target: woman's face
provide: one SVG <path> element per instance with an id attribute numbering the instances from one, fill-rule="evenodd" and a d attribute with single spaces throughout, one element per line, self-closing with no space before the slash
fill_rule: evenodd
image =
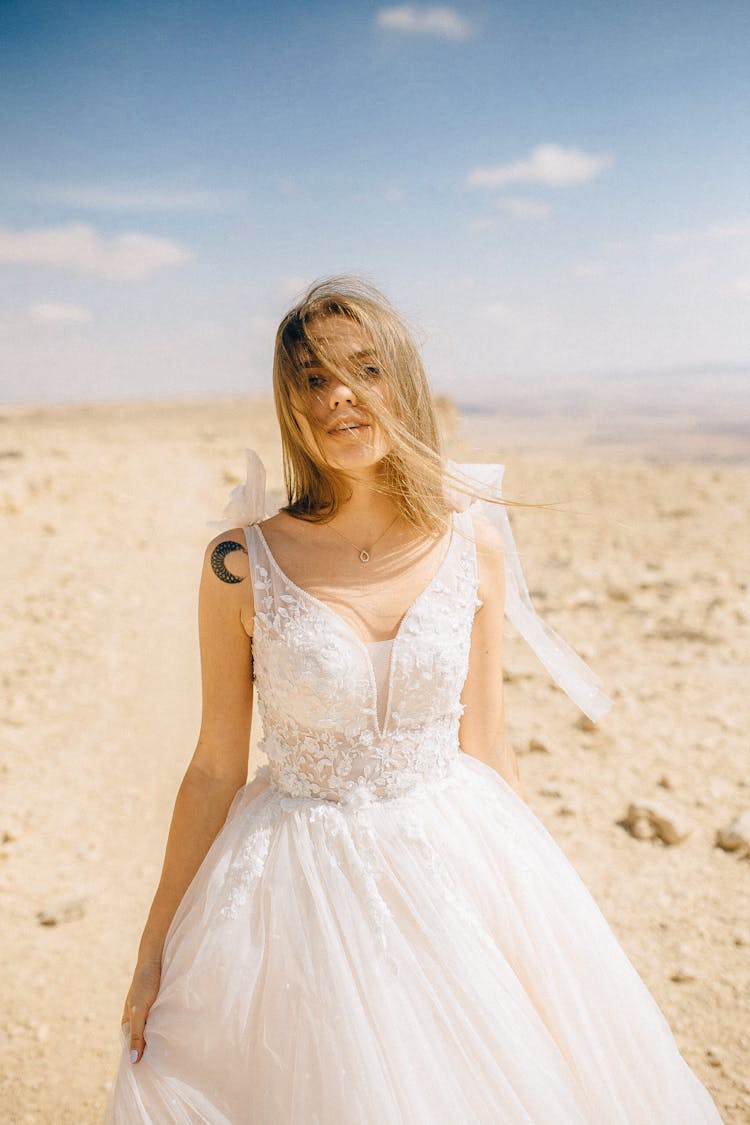
<path id="1" fill-rule="evenodd" d="M 376 420 L 360 406 L 355 391 L 344 380 L 345 376 L 333 373 L 322 367 L 311 357 L 303 359 L 301 401 L 292 409 L 308 448 L 314 450 L 313 425 L 320 446 L 328 463 L 337 469 L 354 472 L 370 469 L 388 453 L 390 446 Z M 388 394 L 366 336 L 360 326 L 344 316 L 332 315 L 313 322 L 307 332 L 313 341 L 320 340 L 339 371 L 355 370 L 361 379 L 367 379 L 371 389 L 387 406 Z"/>

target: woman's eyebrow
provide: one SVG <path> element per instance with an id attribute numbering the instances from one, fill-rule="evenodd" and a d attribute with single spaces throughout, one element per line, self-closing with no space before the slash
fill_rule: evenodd
<path id="1" fill-rule="evenodd" d="M 352 354 L 348 359 L 370 359 L 375 358 L 374 353 L 371 349 L 365 349 Z M 304 369 L 317 368 L 322 366 L 321 361 L 311 357 L 307 359 L 303 359 L 299 365 Z"/>

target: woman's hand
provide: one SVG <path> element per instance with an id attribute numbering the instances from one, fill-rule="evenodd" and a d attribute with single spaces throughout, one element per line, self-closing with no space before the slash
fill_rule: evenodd
<path id="1" fill-rule="evenodd" d="M 161 961 L 139 961 L 135 970 L 129 992 L 126 999 L 122 1019 L 122 1025 L 129 1024 L 130 1034 L 130 1058 L 132 1063 L 139 1062 L 146 1045 L 144 1037 L 145 1027 L 149 1012 L 158 994 L 161 977 Z"/>

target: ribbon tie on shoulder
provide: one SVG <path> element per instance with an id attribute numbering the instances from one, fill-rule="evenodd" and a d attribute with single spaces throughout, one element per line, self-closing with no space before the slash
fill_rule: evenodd
<path id="1" fill-rule="evenodd" d="M 214 527 L 220 531 L 225 531 L 235 527 L 245 527 L 261 522 L 266 516 L 266 473 L 262 460 L 254 450 L 246 449 L 246 480 L 232 489 L 221 520 L 209 522 L 209 526 Z"/>
<path id="2" fill-rule="evenodd" d="M 470 508 L 487 519 L 501 534 L 504 548 L 505 588 L 505 615 L 532 649 L 553 680 L 592 721 L 597 722 L 610 710 L 614 701 L 604 692 L 601 680 L 567 643 L 539 616 L 533 604 L 524 575 L 506 507 L 479 499 L 475 500 L 456 489 L 447 489 L 451 504 L 458 512 Z M 266 473 L 261 459 L 253 449 L 246 451 L 246 481 L 232 489 L 221 520 L 209 524 L 221 530 L 252 525 L 266 518 Z M 457 463 L 449 460 L 446 467 L 467 481 L 467 487 L 478 486 L 482 490 L 489 490 L 500 497 L 505 466 L 497 463 Z"/>
<path id="3" fill-rule="evenodd" d="M 454 507 L 460 511 L 470 507 L 489 521 L 501 533 L 504 549 L 505 585 L 505 615 L 529 645 L 555 682 L 592 721 L 597 722 L 612 708 L 613 700 L 603 692 L 602 681 L 566 642 L 538 615 L 531 598 L 505 506 L 478 499 L 474 500 L 454 488 L 449 494 Z M 458 463 L 450 461 L 447 468 L 466 480 L 468 486 L 475 484 L 500 496 L 505 465 L 501 464 L 473 463 Z"/>

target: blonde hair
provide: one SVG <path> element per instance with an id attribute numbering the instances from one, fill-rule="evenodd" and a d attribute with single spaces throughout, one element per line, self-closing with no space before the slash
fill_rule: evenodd
<path id="1" fill-rule="evenodd" d="M 401 514 L 419 531 L 433 535 L 445 529 L 452 505 L 446 493 L 447 488 L 497 502 L 506 502 L 491 492 L 470 492 L 462 478 L 450 472 L 445 463 L 435 405 L 418 349 L 403 318 L 374 286 L 356 276 L 342 275 L 317 280 L 283 318 L 276 333 L 273 369 L 274 400 L 281 434 L 287 513 L 317 522 L 331 519 L 347 496 L 346 474 L 327 463 L 319 437 L 320 431 L 306 406 L 307 380 L 305 365 L 311 362 L 339 378 L 355 392 L 359 407 L 375 420 L 391 447 L 382 459 L 377 490 L 391 495 Z M 334 355 L 324 336 L 313 331 L 324 319 L 344 317 L 359 327 L 367 342 L 367 362 L 376 367 L 378 391 L 374 391 L 369 369 L 361 361 L 342 361 Z M 295 411 L 307 417 L 313 437 L 312 447 L 299 427 Z"/>

